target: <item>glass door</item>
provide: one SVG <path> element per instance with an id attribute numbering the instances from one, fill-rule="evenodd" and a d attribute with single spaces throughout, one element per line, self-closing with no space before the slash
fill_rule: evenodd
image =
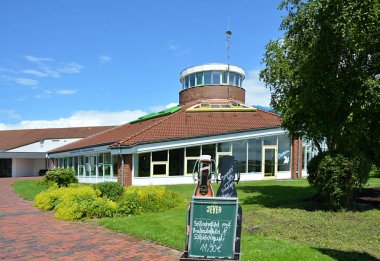
<path id="1" fill-rule="evenodd" d="M 277 175 L 277 163 L 278 165 L 277 158 L 277 148 L 274 146 L 263 146 L 264 153 L 263 154 L 263 173 L 264 177 L 276 177 Z"/>

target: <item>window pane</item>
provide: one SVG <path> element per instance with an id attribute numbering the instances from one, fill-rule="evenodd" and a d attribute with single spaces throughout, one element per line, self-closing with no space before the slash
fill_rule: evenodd
<path id="1" fill-rule="evenodd" d="M 228 73 L 227 72 L 223 72 L 222 79 L 222 84 L 227 84 L 227 75 Z"/>
<path id="2" fill-rule="evenodd" d="M 189 76 L 186 76 L 184 80 L 184 88 L 188 88 L 189 86 Z"/>
<path id="3" fill-rule="evenodd" d="M 204 84 L 206 85 L 211 84 L 211 72 L 204 72 Z"/>
<path id="4" fill-rule="evenodd" d="M 234 85 L 235 79 L 235 73 L 230 72 L 229 75 L 229 85 Z"/>
<path id="5" fill-rule="evenodd" d="M 117 155 L 113 155 L 111 156 L 112 162 L 112 168 L 111 175 L 114 177 L 118 177 L 118 166 L 119 156 Z"/>
<path id="6" fill-rule="evenodd" d="M 186 156 L 189 157 L 200 156 L 200 146 L 196 146 L 194 147 L 187 147 L 186 150 Z"/>
<path id="7" fill-rule="evenodd" d="M 218 146 L 218 152 L 231 152 L 231 143 L 229 142 L 225 142 L 227 143 L 219 143 Z"/>
<path id="8" fill-rule="evenodd" d="M 199 73 L 197 73 L 196 76 L 196 81 L 197 79 L 196 85 L 203 85 L 203 72 Z"/>
<path id="9" fill-rule="evenodd" d="M 233 142 L 232 147 L 233 148 L 232 153 L 232 154 L 237 162 L 238 161 L 236 172 L 242 173 L 246 173 L 247 157 L 247 141 L 245 140 L 241 141 L 237 141 Z"/>
<path id="10" fill-rule="evenodd" d="M 212 72 L 212 84 L 220 84 L 220 80 L 221 74 L 220 72 Z"/>
<path id="11" fill-rule="evenodd" d="M 253 139 L 249 140 L 248 168 L 248 172 L 261 172 L 262 154 L 262 139 L 258 138 L 260 139 Z"/>
<path id="12" fill-rule="evenodd" d="M 167 161 L 167 150 L 162 151 L 152 152 L 152 161 Z"/>
<path id="13" fill-rule="evenodd" d="M 284 134 L 285 135 L 278 135 L 278 171 L 289 171 L 290 169 L 290 139 L 288 135 Z"/>
<path id="14" fill-rule="evenodd" d="M 239 86 L 239 75 L 235 74 L 235 81 L 234 85 L 237 86 Z"/>
<path id="15" fill-rule="evenodd" d="M 216 149 L 216 145 L 214 144 L 211 144 L 207 145 L 203 145 L 202 148 L 202 154 L 205 155 L 210 155 L 212 159 L 216 160 L 215 159 Z"/>
<path id="16" fill-rule="evenodd" d="M 110 164 L 111 162 L 110 163 L 111 159 L 111 153 L 105 153 L 104 156 L 104 163 L 106 164 Z"/>
<path id="17" fill-rule="evenodd" d="M 143 154 L 139 154 L 138 157 L 138 177 L 149 177 L 150 175 L 150 153 L 145 153 Z"/>
<path id="18" fill-rule="evenodd" d="M 264 137 L 264 145 L 277 145 L 277 136 L 270 136 L 268 137 Z"/>
<path id="19" fill-rule="evenodd" d="M 186 172 L 187 171 L 186 173 L 188 174 L 192 174 L 193 172 L 196 161 L 197 160 L 187 160 L 187 168 Z"/>
<path id="20" fill-rule="evenodd" d="M 181 149 L 170 150 L 169 152 L 169 176 L 179 176 L 184 175 L 184 149 L 183 148 Z"/>
<path id="21" fill-rule="evenodd" d="M 154 165 L 153 166 L 153 175 L 165 175 L 166 173 L 166 165 L 164 164 L 156 164 Z"/>
<path id="22" fill-rule="evenodd" d="M 195 74 L 193 74 L 189 76 L 190 78 L 189 88 L 190 87 L 196 86 L 195 85 Z"/>

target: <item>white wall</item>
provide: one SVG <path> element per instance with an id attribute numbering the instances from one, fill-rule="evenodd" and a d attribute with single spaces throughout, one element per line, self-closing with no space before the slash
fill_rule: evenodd
<path id="1" fill-rule="evenodd" d="M 12 177 L 20 177 L 33 176 L 37 176 L 40 174 L 38 173 L 40 169 L 46 169 L 46 163 L 45 159 L 31 159 L 17 158 L 13 158 L 12 161 Z"/>
<path id="2" fill-rule="evenodd" d="M 20 147 L 7 151 L 8 152 L 46 152 L 50 150 L 52 150 L 61 146 L 66 145 L 75 141 L 80 140 L 80 138 L 72 138 L 70 139 L 54 139 L 44 140 L 30 144 Z"/>

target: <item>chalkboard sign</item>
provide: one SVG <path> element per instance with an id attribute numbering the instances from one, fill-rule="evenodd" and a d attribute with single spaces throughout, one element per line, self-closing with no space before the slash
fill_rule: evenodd
<path id="1" fill-rule="evenodd" d="M 189 257 L 221 258 L 234 259 L 237 215 L 238 203 L 237 198 L 217 198 L 193 197 L 191 204 L 190 229 L 189 248 Z"/>

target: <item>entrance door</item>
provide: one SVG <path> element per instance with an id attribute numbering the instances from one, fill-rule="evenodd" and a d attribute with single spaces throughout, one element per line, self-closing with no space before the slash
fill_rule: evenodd
<path id="1" fill-rule="evenodd" d="M 0 177 L 12 177 L 12 159 L 0 159 Z"/>
<path id="2" fill-rule="evenodd" d="M 263 146 L 263 167 L 262 165 L 263 173 L 264 177 L 271 178 L 269 177 L 273 177 L 273 178 L 277 176 L 277 164 L 278 166 L 277 157 L 277 148 L 274 146 Z"/>

